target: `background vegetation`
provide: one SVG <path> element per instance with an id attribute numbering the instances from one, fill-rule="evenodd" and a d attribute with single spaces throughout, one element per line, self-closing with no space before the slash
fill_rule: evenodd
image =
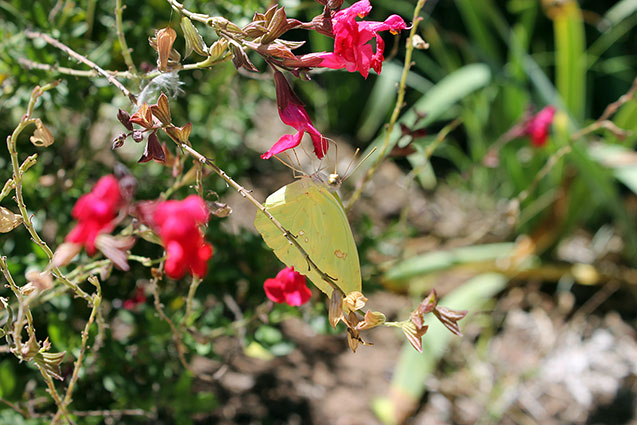
<path id="1" fill-rule="evenodd" d="M 434 285 L 450 295 L 448 306 L 476 311 L 496 309 L 501 313 L 465 319 L 477 329 L 468 338 L 487 347 L 490 336 L 501 332 L 508 310 L 539 307 L 527 299 L 503 307 L 493 301 L 507 298 L 514 289 L 541 294 L 556 303 L 569 293 L 572 306 L 560 314 L 565 323 L 576 317 L 577 309 L 601 293 L 600 307 L 584 312 L 601 317 L 612 310 L 634 331 L 636 323 L 637 209 L 637 101 L 635 97 L 637 4 L 631 0 L 617 2 L 512 0 L 506 1 L 426 1 L 419 33 L 430 48 L 415 51 L 402 114 L 390 142 L 400 147 L 379 172 L 352 211 L 352 224 L 359 243 L 365 293 L 405 294 L 413 305 Z M 109 327 L 99 351 L 89 353 L 73 396 L 73 411 L 113 411 L 79 419 L 79 423 L 223 423 L 221 413 L 226 395 L 204 376 L 218 377 L 239 353 L 269 359 L 303 349 L 282 329 L 282 322 L 296 315 L 309 325 L 307 339 L 330 332 L 323 300 L 319 295 L 301 309 L 269 304 L 261 285 L 282 267 L 250 226 L 255 211 L 236 198 L 220 178 L 205 176 L 206 197 L 228 203 L 235 210 L 229 219 L 211 219 L 206 237 L 216 247 L 209 273 L 197 291 L 194 316 L 184 337 L 188 363 L 203 358 L 213 363 L 205 373 L 183 368 L 169 325 L 158 317 L 149 287 L 150 269 L 133 261 L 130 273 L 114 271 L 102 284 L 104 318 Z M 69 214 L 76 199 L 119 162 L 137 179 L 137 199 L 155 199 L 175 182 L 171 169 L 157 164 L 136 164 L 143 146 L 132 144 L 112 152 L 111 139 L 122 130 L 116 118 L 117 108 L 128 109 L 128 100 L 104 79 L 77 77 L 34 68 L 34 63 L 85 70 L 82 65 L 38 39 L 25 37 L 26 28 L 49 34 L 108 70 L 126 70 L 115 28 L 115 1 L 48 1 L 0 0 L 0 135 L 10 135 L 24 113 L 33 87 L 60 78 L 59 86 L 43 95 L 35 113 L 56 136 L 53 146 L 35 149 L 28 141 L 28 130 L 19 141 L 20 160 L 37 151 L 39 160 L 24 176 L 24 196 L 36 228 L 52 248 L 58 246 L 73 225 Z M 246 76 L 227 62 L 213 68 L 179 73 L 180 86 L 170 102 L 175 123 L 193 122 L 192 145 L 262 197 L 293 178 L 278 162 L 259 160 L 259 155 L 277 139 L 273 80 L 266 74 Z M 367 150 L 382 143 L 385 125 L 393 108 L 405 53 L 405 35 L 387 38 L 386 62 L 379 77 L 324 70 L 294 85 L 318 128 L 340 143 Z M 451 342 L 434 328 L 424 337 L 425 355 L 404 349 L 385 389 L 398 389 L 407 408 L 402 412 L 395 397 L 376 401 L 375 412 L 385 422 L 403 421 L 421 404 L 426 382 Z M 0 398 L 29 410 L 31 419 L 0 403 L 0 424 L 43 424 L 54 407 L 36 368 L 18 361 L 0 345 Z M 49 338 L 55 351 L 68 351 L 61 373 L 68 380 L 90 309 L 60 288 L 33 310 L 39 339 Z M 155 54 L 147 42 L 155 29 L 170 25 L 178 29 L 179 15 L 163 0 L 124 0 L 123 27 L 135 63 L 141 71 L 154 68 Z M 0 251 L 17 281 L 29 270 L 46 267 L 48 260 L 22 226 L 0 237 Z M 546 105 L 557 106 L 552 133 L 546 146 L 534 149 L 525 137 L 502 143 L 506 132 Z M 255 11 L 264 12 L 272 2 L 222 0 L 213 2 L 185 1 L 189 10 L 225 17 L 240 25 L 248 24 Z M 178 323 L 183 317 L 187 283 L 163 279 L 159 285 L 166 314 Z M 374 0 L 370 19 L 381 20 L 393 13 L 412 19 L 414 2 L 406 0 Z M 316 1 L 281 1 L 288 15 L 307 22 L 322 10 Z M 307 42 L 304 52 L 332 50 L 330 38 L 298 30 L 289 34 Z M 134 253 L 156 259 L 163 254 L 158 246 L 140 240 Z M 289 423 L 290 415 L 272 410 L 260 418 L 261 423 Z M 511 412 L 494 410 L 487 404 L 480 417 L 505 422 Z M 128 311 L 122 303 L 136 294 L 139 287 L 146 293 L 147 301 Z M 10 178 L 9 155 L 4 149 L 0 155 L 0 182 Z M 373 163 L 377 150 L 345 183 L 353 186 Z M 614 127 L 599 122 L 607 106 L 629 93 L 608 119 Z M 129 90 L 139 93 L 147 80 L 125 80 Z M 499 146 L 497 166 L 483 164 L 494 146 Z M 171 197 L 181 199 L 194 191 L 188 184 L 176 189 Z M 405 134 L 426 127 L 427 136 Z M 209 45 L 214 35 L 199 28 Z M 297 411 L 305 424 L 313 415 Z M 255 57 L 255 65 L 262 71 L 267 67 Z M 12 209 L 10 195 L 1 204 Z M 251 423 L 230 415 L 234 423 Z M 183 52 L 181 35 L 175 47 Z"/>

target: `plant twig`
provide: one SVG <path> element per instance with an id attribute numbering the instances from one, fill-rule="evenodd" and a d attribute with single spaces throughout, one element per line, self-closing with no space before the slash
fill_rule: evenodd
<path id="1" fill-rule="evenodd" d="M 572 134 L 571 140 L 576 140 L 584 136 L 601 128 L 605 128 L 612 132 L 620 139 L 624 138 L 628 135 L 626 131 L 616 126 L 609 118 L 616 113 L 619 108 L 624 104 L 633 99 L 633 98 L 637 92 L 637 78 L 635 78 L 629 90 L 616 101 L 608 105 L 599 119 L 586 127 Z"/>
<path id="2" fill-rule="evenodd" d="M 562 157 L 567 154 L 571 152 L 571 147 L 572 146 L 568 145 L 563 147 L 556 152 L 550 157 L 542 168 L 538 171 L 530 185 L 517 196 L 513 201 L 519 204 L 526 200 L 535 189 L 541 180 L 548 175 L 548 174 Z"/>
<path id="3" fill-rule="evenodd" d="M 43 40 L 47 43 L 63 51 L 80 62 L 90 67 L 105 78 L 125 95 L 126 95 L 133 104 L 137 105 L 137 101 L 136 97 L 111 74 L 103 69 L 83 55 L 79 54 L 61 42 L 46 34 L 29 30 L 25 30 L 24 35 L 31 39 L 39 38 Z"/>
<path id="4" fill-rule="evenodd" d="M 54 65 L 45 64 L 37 62 L 24 58 L 19 58 L 18 61 L 25 69 L 36 69 L 51 72 L 79 77 L 95 78 L 100 75 L 95 69 L 88 70 L 79 70 L 71 68 Z M 106 70 L 106 72 L 115 77 L 128 78 L 134 78 L 133 74 L 127 71 L 114 71 Z"/>
<path id="5" fill-rule="evenodd" d="M 15 193 L 15 199 L 23 220 L 23 224 L 31 236 L 32 240 L 43 250 L 50 260 L 53 258 L 53 253 L 47 244 L 41 238 L 31 222 L 24 200 L 22 192 L 22 179 L 21 166 L 18 161 L 17 142 L 18 137 L 26 127 L 35 122 L 32 116 L 37 99 L 46 91 L 54 88 L 59 84 L 59 80 L 41 87 L 37 86 L 33 91 L 25 114 L 11 135 L 7 137 L 7 147 L 10 154 L 13 173 L 13 182 Z M 76 295 L 86 300 L 90 305 L 92 302 L 92 298 L 76 284 L 67 279 L 57 266 L 52 269 L 57 278 L 74 291 Z"/>
<path id="6" fill-rule="evenodd" d="M 92 276 L 88 279 L 96 288 L 96 292 L 93 296 L 93 306 L 88 320 L 81 335 L 81 342 L 80 351 L 74 366 L 71 379 L 70 379 L 63 402 L 65 406 L 69 406 L 74 388 L 74 387 L 79 377 L 79 372 L 83 363 L 89 335 L 89 330 L 95 319 L 101 303 L 101 287 L 97 277 Z M 55 417 L 62 413 L 60 409 L 59 410 Z"/>
<path id="7" fill-rule="evenodd" d="M 131 55 L 130 50 L 127 44 L 123 30 L 122 16 L 123 10 L 125 6 L 122 5 L 122 0 L 116 0 L 115 14 L 116 22 L 116 31 L 119 43 L 122 51 L 122 55 L 127 66 L 129 71 L 134 74 L 137 74 L 137 70 L 134 62 Z"/>
<path id="8" fill-rule="evenodd" d="M 384 140 L 377 157 L 375 161 L 357 185 L 356 189 L 350 198 L 346 206 L 346 211 L 350 211 L 353 205 L 358 199 L 362 193 L 366 184 L 372 177 L 385 157 L 389 148 L 391 135 L 400 113 L 404 105 L 405 90 L 407 77 L 411 67 L 413 64 L 411 60 L 414 48 L 413 39 L 416 34 L 418 25 L 421 19 L 419 16 L 420 12 L 426 1 L 427 0 L 418 0 L 414 10 L 413 23 L 406 44 L 406 48 L 405 59 L 401 78 L 398 89 L 398 93 L 396 103 L 389 121 L 386 127 Z"/>

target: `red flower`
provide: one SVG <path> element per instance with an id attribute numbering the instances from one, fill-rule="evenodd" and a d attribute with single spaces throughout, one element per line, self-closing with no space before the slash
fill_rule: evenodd
<path id="1" fill-rule="evenodd" d="M 284 76 L 280 71 L 274 70 L 274 78 L 276 90 L 278 111 L 281 119 L 284 123 L 293 127 L 298 131 L 293 135 L 287 134 L 283 136 L 265 153 L 261 155 L 261 159 L 267 159 L 288 149 L 294 148 L 299 145 L 305 132 L 309 133 L 312 139 L 316 156 L 320 159 L 324 156 L 328 148 L 328 142 L 312 124 L 310 119 L 302 103 L 294 93 L 288 83 Z"/>
<path id="2" fill-rule="evenodd" d="M 279 272 L 275 278 L 267 279 L 264 283 L 264 289 L 266 294 L 269 299 L 277 303 L 285 303 L 291 306 L 299 306 L 307 302 L 311 296 L 311 290 L 306 286 L 306 277 L 295 271 L 293 267 L 287 267 Z"/>
<path id="3" fill-rule="evenodd" d="M 118 207 L 122 199 L 118 180 L 112 175 L 106 175 L 99 179 L 90 193 L 81 196 L 76 203 L 72 211 L 72 215 L 78 222 L 77 224 L 66 237 L 64 241 L 84 245 L 88 254 L 92 256 L 95 252 L 95 240 L 100 233 L 109 232 L 113 229 L 113 220 L 116 215 Z"/>
<path id="4" fill-rule="evenodd" d="M 123 302 L 123 308 L 127 310 L 131 310 L 135 309 L 138 305 L 145 304 L 146 300 L 145 292 L 143 287 L 139 286 L 137 288 L 134 296 L 128 299 Z"/>
<path id="5" fill-rule="evenodd" d="M 176 279 L 182 278 L 186 271 L 201 277 L 205 276 L 207 269 L 207 261 L 212 257 L 213 251 L 212 245 L 206 243 L 198 226 L 207 222 L 209 213 L 204 201 L 196 195 L 191 195 L 182 201 L 167 201 L 159 203 L 154 211 L 153 220 L 158 229 L 159 235 L 164 243 L 167 254 L 165 265 L 166 274 L 170 277 Z"/>
<path id="6" fill-rule="evenodd" d="M 333 32 L 335 36 L 334 53 L 321 53 L 323 60 L 320 66 L 336 69 L 346 68 L 350 72 L 360 72 L 366 79 L 371 68 L 380 74 L 384 57 L 384 42 L 378 32 L 388 30 L 394 34 L 407 27 L 404 21 L 399 15 L 392 15 L 383 22 L 369 21 L 356 21 L 356 17 L 362 18 L 368 15 L 371 10 L 370 0 L 362 0 L 355 3 L 350 7 L 339 11 L 332 19 Z M 374 52 L 370 42 L 374 37 L 376 42 L 376 51 Z"/>
<path id="7" fill-rule="evenodd" d="M 554 106 L 547 106 L 526 122 L 524 129 L 524 134 L 528 135 L 531 139 L 532 144 L 537 147 L 543 146 L 546 142 L 551 124 L 556 110 Z"/>

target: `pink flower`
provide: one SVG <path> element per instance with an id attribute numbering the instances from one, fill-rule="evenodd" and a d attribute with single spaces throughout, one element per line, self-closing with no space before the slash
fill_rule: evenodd
<path id="1" fill-rule="evenodd" d="M 334 53 L 321 53 L 323 60 L 320 66 L 336 69 L 344 68 L 351 72 L 360 72 L 366 79 L 371 68 L 380 74 L 384 57 L 384 42 L 378 32 L 388 30 L 394 34 L 407 27 L 404 21 L 399 15 L 392 15 L 383 22 L 369 21 L 356 21 L 357 17 L 362 18 L 368 15 L 371 9 L 370 0 L 361 0 L 351 6 L 336 13 L 332 19 L 333 32 L 335 36 Z M 376 51 L 374 52 L 370 42 L 374 37 L 376 42 Z"/>
<path id="2" fill-rule="evenodd" d="M 287 134 L 283 136 L 265 153 L 261 155 L 261 159 L 267 159 L 288 149 L 294 148 L 299 145 L 305 132 L 309 133 L 313 142 L 315 155 L 320 159 L 324 156 L 328 148 L 328 143 L 326 138 L 313 126 L 309 117 L 302 103 L 294 93 L 288 83 L 284 76 L 280 71 L 274 70 L 274 78 L 276 90 L 278 111 L 281 119 L 284 123 L 293 127 L 298 131 L 293 135 Z"/>
<path id="3" fill-rule="evenodd" d="M 531 139 L 532 144 L 537 147 L 540 147 L 545 145 L 554 116 L 556 110 L 554 106 L 548 106 L 544 108 L 534 116 L 529 119 L 525 124 L 524 130 L 524 134 L 528 135 Z"/>
<path id="4" fill-rule="evenodd" d="M 277 303 L 285 303 L 291 306 L 299 306 L 307 302 L 311 296 L 311 291 L 307 286 L 305 276 L 295 271 L 293 267 L 287 267 L 279 272 L 275 278 L 267 279 L 264 283 L 264 289 L 266 294 L 269 299 Z"/>
<path id="5" fill-rule="evenodd" d="M 212 245 L 206 243 L 198 226 L 207 222 L 209 213 L 204 201 L 198 196 L 191 195 L 182 201 L 165 201 L 158 204 L 153 214 L 153 221 L 164 244 L 167 254 L 167 258 L 165 262 L 165 271 L 168 276 L 175 279 L 181 278 L 187 271 L 199 277 L 204 277 L 207 271 L 207 261 L 212 257 L 213 251 Z"/>
<path id="6" fill-rule="evenodd" d="M 118 180 L 112 175 L 106 175 L 99 179 L 93 188 L 90 193 L 81 196 L 76 203 L 72 210 L 72 215 L 78 222 L 77 224 L 65 238 L 66 242 L 84 245 L 88 254 L 92 255 L 96 252 L 95 244 L 95 240 L 100 233 L 109 232 L 113 229 L 113 220 L 115 217 L 120 203 L 122 199 Z"/>

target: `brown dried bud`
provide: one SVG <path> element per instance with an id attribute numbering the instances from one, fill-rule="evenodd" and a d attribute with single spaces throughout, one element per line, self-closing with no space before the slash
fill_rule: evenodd
<path id="1" fill-rule="evenodd" d="M 188 17 L 182 16 L 180 24 L 182 30 L 184 35 L 185 41 L 185 52 L 184 57 L 188 57 L 192 52 L 193 50 L 201 56 L 208 56 L 207 47 L 201 36 L 196 28 Z"/>
<path id="2" fill-rule="evenodd" d="M 428 326 L 418 327 L 413 323 L 409 321 L 404 321 L 406 322 L 401 322 L 401 328 L 408 340 L 411 344 L 418 352 L 422 353 L 422 342 L 421 337 L 428 331 Z"/>
<path id="3" fill-rule="evenodd" d="M 21 215 L 15 214 L 9 210 L 5 208 L 0 206 L 0 233 L 5 233 L 9 232 L 15 228 L 23 222 Z"/>
<path id="4" fill-rule="evenodd" d="M 330 325 L 334 328 L 336 327 L 339 321 L 343 319 L 343 299 L 340 291 L 333 290 L 331 295 L 329 303 L 328 314 Z"/>
<path id="5" fill-rule="evenodd" d="M 412 45 L 417 49 L 421 50 L 428 49 L 429 47 L 429 43 L 425 42 L 422 38 L 422 37 L 417 34 L 415 34 L 412 40 Z"/>
<path id="6" fill-rule="evenodd" d="M 130 122 L 130 114 L 129 114 L 125 111 L 121 109 L 119 109 L 117 114 L 117 118 L 125 127 L 127 129 L 131 131 L 133 130 L 133 126 Z"/>
<path id="7" fill-rule="evenodd" d="M 31 143 L 36 146 L 41 147 L 47 147 L 54 143 L 54 138 L 52 134 L 38 117 L 35 121 L 36 129 L 33 134 L 30 138 Z"/>
<path id="8" fill-rule="evenodd" d="M 258 72 L 258 69 L 254 66 L 245 52 L 241 47 L 233 43 L 230 46 L 233 56 L 232 60 L 234 65 L 236 69 L 244 68 L 250 71 L 254 72 Z"/>
<path id="9" fill-rule="evenodd" d="M 158 59 L 158 67 L 159 71 L 164 72 L 168 71 L 167 66 L 172 47 L 177 36 L 175 31 L 171 27 L 167 27 L 157 31 L 155 36 L 157 45 Z"/>
<path id="10" fill-rule="evenodd" d="M 358 310 L 364 307 L 368 299 L 359 291 L 353 291 L 347 295 L 343 301 L 343 307 L 345 311 L 353 312 Z"/>
<path id="11" fill-rule="evenodd" d="M 211 210 L 213 215 L 220 218 L 224 218 L 229 216 L 232 212 L 232 208 L 228 205 L 224 203 L 216 201 L 212 202 L 212 206 Z"/>
<path id="12" fill-rule="evenodd" d="M 386 321 L 386 317 L 383 313 L 379 312 L 373 312 L 369 309 L 364 316 L 364 320 L 360 322 L 356 325 L 355 329 L 360 330 L 367 330 L 375 327 L 382 324 Z"/>
<path id="13" fill-rule="evenodd" d="M 144 140 L 144 132 L 141 130 L 134 130 L 132 134 L 132 139 L 137 143 L 139 143 Z"/>
<path id="14" fill-rule="evenodd" d="M 36 270 L 34 270 L 27 273 L 25 277 L 34 287 L 39 292 L 47 290 L 53 287 L 53 281 L 50 272 L 48 271 L 41 272 Z"/>
<path id="15" fill-rule="evenodd" d="M 124 133 L 122 133 L 113 138 L 112 143 L 112 149 L 116 149 L 119 148 L 124 145 L 127 135 Z"/>
<path id="16" fill-rule="evenodd" d="M 223 56 L 226 51 L 228 47 L 228 41 L 225 39 L 220 39 L 214 43 L 210 46 L 209 51 L 210 60 L 215 61 L 219 60 Z"/>
<path id="17" fill-rule="evenodd" d="M 150 106 L 153 115 L 160 121 L 165 125 L 171 124 L 171 115 L 168 100 L 166 95 L 162 92 L 158 99 L 157 104 Z"/>
<path id="18" fill-rule="evenodd" d="M 67 265 L 82 249 L 82 245 L 75 243 L 62 243 L 56 250 L 51 261 L 51 267 L 59 267 Z"/>

